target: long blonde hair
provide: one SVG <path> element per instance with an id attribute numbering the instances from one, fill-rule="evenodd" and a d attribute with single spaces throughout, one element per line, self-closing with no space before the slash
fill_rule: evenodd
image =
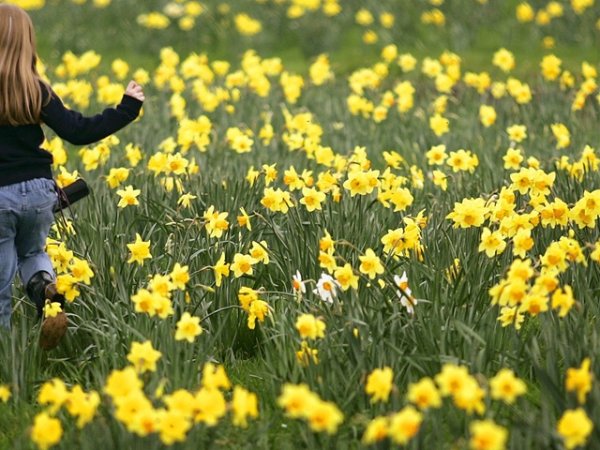
<path id="1" fill-rule="evenodd" d="M 42 106 L 42 85 L 36 67 L 37 60 L 35 36 L 32 22 L 28 14 L 20 8 L 14 5 L 1 3 L 0 8 L 0 125 L 21 125 L 39 123 Z"/>

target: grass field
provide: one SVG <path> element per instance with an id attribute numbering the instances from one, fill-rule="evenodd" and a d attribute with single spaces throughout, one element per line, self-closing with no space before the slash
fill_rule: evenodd
<path id="1" fill-rule="evenodd" d="M 58 348 L 47 353 L 38 348 L 39 325 L 20 285 L 16 287 L 12 329 L 0 341 L 0 448 L 156 449 L 161 448 L 300 448 L 527 449 L 598 448 L 600 390 L 598 384 L 600 258 L 599 89 L 600 4 L 592 2 L 531 2 L 532 11 L 514 1 L 332 1 L 162 2 L 50 0 L 32 11 L 45 75 L 68 105 L 89 115 L 118 102 L 128 78 L 143 83 L 147 98 L 140 119 L 104 142 L 80 148 L 47 134 L 57 180 L 64 185 L 81 175 L 94 192 L 57 219 L 48 247 L 62 292 L 68 297 L 69 332 Z"/>

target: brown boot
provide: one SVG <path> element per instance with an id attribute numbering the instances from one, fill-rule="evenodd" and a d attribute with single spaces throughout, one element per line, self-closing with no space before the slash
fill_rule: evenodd
<path id="1" fill-rule="evenodd" d="M 39 344 L 41 348 L 48 350 L 57 346 L 61 338 L 66 334 L 67 328 L 67 318 L 64 312 L 65 300 L 64 296 L 58 293 L 54 279 L 52 275 L 45 271 L 41 271 L 34 274 L 29 281 L 27 285 L 27 293 L 31 300 L 35 303 L 37 311 L 39 317 L 43 319 Z M 43 317 L 44 307 L 47 301 L 59 303 L 63 311 L 52 317 Z"/>
<path id="2" fill-rule="evenodd" d="M 66 333 L 68 324 L 67 317 L 64 311 L 62 311 L 53 317 L 45 317 L 42 323 L 39 344 L 42 349 L 47 350 L 55 348 Z M 61 307 L 64 307 L 64 297 L 56 291 L 56 284 L 53 282 L 46 286 L 45 291 L 45 298 L 52 302 L 57 302 L 61 304 Z"/>

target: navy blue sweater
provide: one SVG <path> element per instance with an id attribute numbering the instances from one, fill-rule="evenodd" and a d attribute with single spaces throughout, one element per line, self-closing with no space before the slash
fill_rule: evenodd
<path id="1" fill-rule="evenodd" d="M 78 112 L 66 108 L 59 97 L 53 91 L 42 88 L 43 96 L 43 105 L 41 113 L 41 120 L 61 138 L 76 145 L 84 145 L 96 142 L 116 132 L 134 120 L 139 114 L 142 102 L 132 97 L 124 95 L 119 105 L 114 108 L 107 108 L 101 113 L 87 118 Z M 30 124 L 17 126 L 0 125 L 0 187 L 37 178 L 45 178 L 52 179 L 52 155 L 40 147 L 44 140 L 44 134 L 40 124 Z"/>

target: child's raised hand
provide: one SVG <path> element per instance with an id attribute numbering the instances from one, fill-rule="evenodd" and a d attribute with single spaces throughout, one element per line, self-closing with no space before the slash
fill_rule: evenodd
<path id="1" fill-rule="evenodd" d="M 142 86 L 141 86 L 137 83 L 135 81 L 131 80 L 128 85 L 125 92 L 125 95 L 127 95 L 137 99 L 141 101 L 145 101 L 145 96 L 143 92 Z"/>

